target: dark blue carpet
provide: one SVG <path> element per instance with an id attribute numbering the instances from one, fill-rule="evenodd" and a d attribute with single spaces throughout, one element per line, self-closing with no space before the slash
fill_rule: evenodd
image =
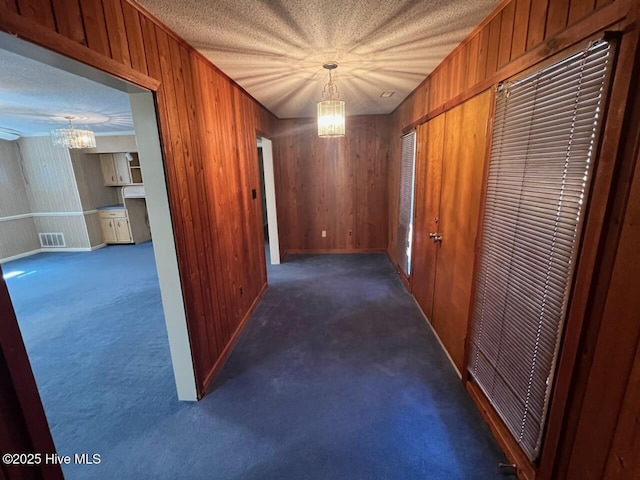
<path id="1" fill-rule="evenodd" d="M 5 273 L 18 269 L 28 275 L 7 280 L 59 453 L 101 453 L 102 463 L 96 466 L 64 466 L 67 479 L 476 479 L 483 480 L 502 479 L 497 466 L 504 458 L 408 293 L 404 289 L 384 255 L 289 256 L 286 264 L 269 268 L 270 287 L 206 399 L 196 404 L 178 402 L 176 398 L 151 244 L 113 247 L 89 253 L 43 254 L 3 265 Z"/>

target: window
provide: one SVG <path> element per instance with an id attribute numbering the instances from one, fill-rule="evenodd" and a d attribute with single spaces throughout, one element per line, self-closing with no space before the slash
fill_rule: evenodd
<path id="1" fill-rule="evenodd" d="M 416 150 L 416 132 L 414 131 L 407 134 L 402 137 L 402 158 L 400 182 L 400 192 L 398 226 L 398 262 L 405 275 L 409 276 L 411 272 L 411 259 L 413 218 L 414 192 L 415 160 Z"/>
<path id="2" fill-rule="evenodd" d="M 600 116 L 600 108 L 609 68 L 610 45 L 600 40 L 583 51 L 523 79 L 502 85 L 497 92 L 494 128 L 479 263 L 477 271 L 468 370 L 529 458 L 534 461 L 539 453 L 549 396 L 576 255 L 584 201 L 590 178 Z"/>

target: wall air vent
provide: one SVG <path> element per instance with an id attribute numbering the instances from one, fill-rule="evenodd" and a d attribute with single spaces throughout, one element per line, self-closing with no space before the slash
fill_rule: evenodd
<path id="1" fill-rule="evenodd" d="M 66 247 L 66 245 L 63 233 L 39 233 L 40 243 L 42 247 L 47 248 L 62 248 Z"/>

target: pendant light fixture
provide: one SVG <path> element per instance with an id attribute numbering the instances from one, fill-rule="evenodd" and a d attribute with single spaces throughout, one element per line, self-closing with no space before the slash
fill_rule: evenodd
<path id="1" fill-rule="evenodd" d="M 92 148 L 96 148 L 96 141 L 94 131 L 74 129 L 72 126 L 71 121 L 74 117 L 68 116 L 63 117 L 68 120 L 69 126 L 68 128 L 51 130 L 51 137 L 53 145 L 65 147 L 71 149 Z"/>
<path id="2" fill-rule="evenodd" d="M 333 62 L 323 63 L 323 68 L 327 69 L 329 73 L 329 81 L 325 85 L 322 94 L 322 100 L 317 103 L 317 114 L 318 136 L 322 138 L 345 137 L 345 121 L 346 115 L 345 106 L 345 102 L 339 99 L 339 94 L 338 89 L 332 79 L 332 71 L 338 67 L 337 63 Z"/>

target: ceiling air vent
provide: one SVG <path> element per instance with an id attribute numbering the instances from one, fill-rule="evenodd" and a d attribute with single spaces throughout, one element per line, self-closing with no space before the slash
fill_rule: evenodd
<path id="1" fill-rule="evenodd" d="M 40 242 L 41 246 L 47 248 L 51 247 L 56 248 L 63 248 L 66 246 L 64 237 L 63 233 L 39 233 Z"/>

